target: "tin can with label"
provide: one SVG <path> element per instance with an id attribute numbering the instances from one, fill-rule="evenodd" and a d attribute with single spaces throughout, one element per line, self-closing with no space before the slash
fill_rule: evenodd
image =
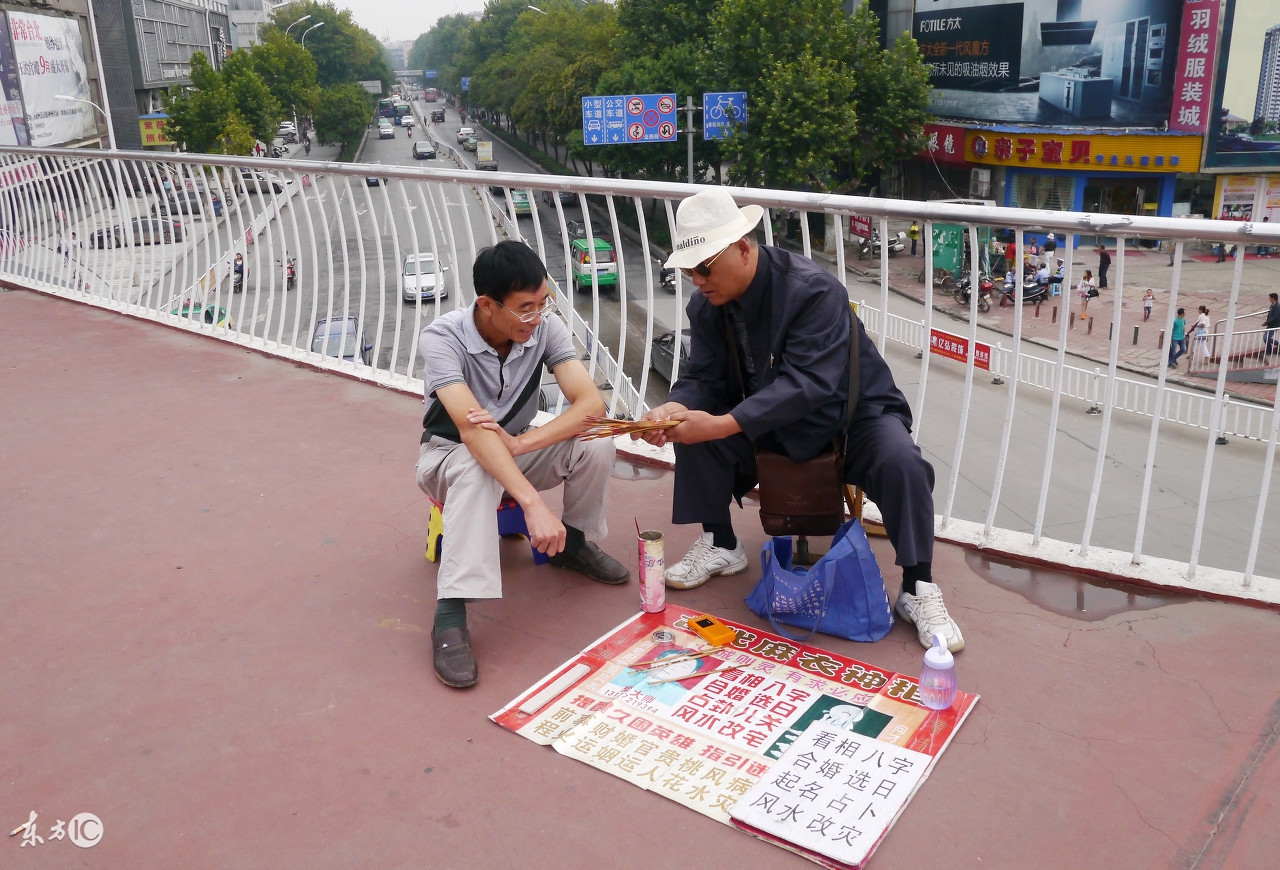
<path id="1" fill-rule="evenodd" d="M 664 576 L 665 566 L 663 533 L 656 531 L 641 531 L 638 536 L 639 566 L 639 581 L 642 610 L 646 612 L 662 612 L 665 608 L 665 587 Z"/>

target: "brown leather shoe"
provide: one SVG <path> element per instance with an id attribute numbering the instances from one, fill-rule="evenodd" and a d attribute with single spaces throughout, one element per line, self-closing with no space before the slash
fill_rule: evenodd
<path id="1" fill-rule="evenodd" d="M 629 578 L 629 570 L 616 560 L 604 552 L 594 542 L 586 542 L 574 556 L 563 552 L 551 557 L 549 561 L 552 565 L 582 572 L 596 581 L 612 585 L 625 584 Z"/>
<path id="2" fill-rule="evenodd" d="M 475 685 L 478 679 L 478 668 L 470 644 L 469 630 L 459 627 L 449 627 L 438 632 L 433 629 L 432 633 L 433 655 L 433 664 L 436 675 L 445 684 L 451 687 L 463 688 Z"/>

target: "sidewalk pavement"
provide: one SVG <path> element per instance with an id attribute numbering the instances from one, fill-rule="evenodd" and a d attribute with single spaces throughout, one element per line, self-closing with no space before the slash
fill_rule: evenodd
<path id="1" fill-rule="evenodd" d="M 1155 378 L 1167 360 L 1168 340 L 1161 342 L 1174 270 L 1169 252 L 1143 249 L 1126 249 L 1123 312 L 1119 332 L 1118 366 L 1124 370 Z M 1206 305 L 1215 324 L 1226 315 L 1233 273 L 1231 260 L 1219 264 L 1211 250 L 1187 247 L 1182 265 L 1177 306 L 1187 309 L 1189 326 L 1199 305 Z M 1042 304 L 1037 319 L 1034 305 L 1024 305 L 1023 332 L 1024 339 L 1056 350 L 1060 326 L 1053 317 L 1079 311 L 1079 300 L 1072 291 L 1086 268 L 1098 275 L 1097 249 L 1081 247 L 1074 250 L 1071 263 L 1072 288 Z M 1089 304 L 1092 331 L 1078 317 L 1068 332 L 1068 353 L 1106 366 L 1110 352 L 1109 339 L 1117 277 L 1117 258 L 1114 246 L 1107 249 L 1112 258 L 1108 288 Z M 1280 256 L 1261 258 L 1250 252 L 1246 257 L 1237 316 L 1267 309 L 1268 294 L 1280 287 Z M 890 288 L 902 295 L 924 302 L 924 284 L 920 277 L 924 262 L 923 244 L 914 258 L 905 252 L 889 259 Z M 1014 325 L 1014 306 L 1000 307 L 998 290 L 989 313 L 979 315 L 979 325 L 1012 336 Z M 1227 392 L 1233 397 L 1269 404 L 1275 401 L 1276 385 L 1229 382 Z M 879 261 L 857 259 L 857 242 L 846 241 L 846 261 L 851 271 L 879 279 Z M 1169 371 L 1168 380 L 1182 387 L 1213 392 L 1216 379 L 1188 376 L 1185 365 L 1177 371 Z M 965 323 L 969 312 L 949 295 L 935 289 L 933 309 Z M 1141 299 L 1147 288 L 1154 290 L 1156 301 L 1149 321 L 1143 322 Z M 1261 317 L 1245 328 L 1261 328 Z M 1133 327 L 1139 327 L 1138 343 L 1133 343 Z M 948 330 L 944 320 L 935 327 Z"/>

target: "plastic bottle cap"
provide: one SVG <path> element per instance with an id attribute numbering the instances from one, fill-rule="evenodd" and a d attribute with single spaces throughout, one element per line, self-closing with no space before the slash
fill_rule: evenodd
<path id="1" fill-rule="evenodd" d="M 926 652 L 924 657 L 927 664 L 936 669 L 948 669 L 954 667 L 954 658 L 947 645 L 945 637 L 940 633 L 934 635 L 934 645 Z"/>

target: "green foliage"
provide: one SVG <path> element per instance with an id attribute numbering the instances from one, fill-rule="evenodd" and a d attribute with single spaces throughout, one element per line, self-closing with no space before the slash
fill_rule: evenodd
<path id="1" fill-rule="evenodd" d="M 372 34 L 355 24 L 350 11 L 337 9 L 332 2 L 316 2 L 312 0 L 301 0 L 277 9 L 272 16 L 272 24 L 280 31 L 288 30 L 288 38 L 298 42 L 310 28 L 305 47 L 314 59 L 316 66 L 316 82 L 321 88 L 366 80 L 382 81 L 384 92 L 388 91 L 393 78 L 392 71 L 385 59 L 381 45 Z M 305 15 L 312 15 L 309 19 L 290 28 L 292 24 Z M 315 27 L 323 21 L 324 27 Z"/>
<path id="2" fill-rule="evenodd" d="M 228 58 L 221 72 L 213 69 L 204 55 L 198 52 L 192 56 L 192 84 L 190 88 L 172 87 L 163 95 L 163 105 L 169 117 L 166 127 L 167 134 L 184 150 L 199 153 L 248 155 L 252 150 L 255 136 L 269 142 L 280 117 L 280 107 L 252 68 L 245 53 L 240 50 Z"/>
<path id="3" fill-rule="evenodd" d="M 468 15 L 460 13 L 438 19 L 433 29 L 417 38 L 408 58 L 410 67 L 437 70 L 436 86 L 456 93 L 460 86 L 459 58 L 468 38 L 468 33 L 475 20 Z"/>
<path id="4" fill-rule="evenodd" d="M 247 52 L 237 51 L 225 60 L 221 74 L 221 78 L 237 113 L 255 138 L 265 142 L 270 142 L 284 114 L 283 108 L 256 71 Z"/>
<path id="5" fill-rule="evenodd" d="M 320 141 L 328 143 L 340 142 L 344 144 L 343 157 L 349 159 L 353 155 L 355 144 L 359 142 L 373 113 L 376 99 L 355 82 L 326 87 L 321 90 L 317 108 L 314 118 L 316 134 Z"/>
<path id="6" fill-rule="evenodd" d="M 246 156 L 252 153 L 256 140 L 254 132 L 246 121 L 238 113 L 234 113 L 225 119 L 222 131 L 221 140 L 222 153 L 230 155 Z"/>
<path id="7" fill-rule="evenodd" d="M 319 89 L 316 78 L 316 63 L 310 52 L 277 29 L 266 29 L 261 42 L 250 49 L 249 54 L 253 67 L 285 113 L 312 114 L 319 99 Z"/>

